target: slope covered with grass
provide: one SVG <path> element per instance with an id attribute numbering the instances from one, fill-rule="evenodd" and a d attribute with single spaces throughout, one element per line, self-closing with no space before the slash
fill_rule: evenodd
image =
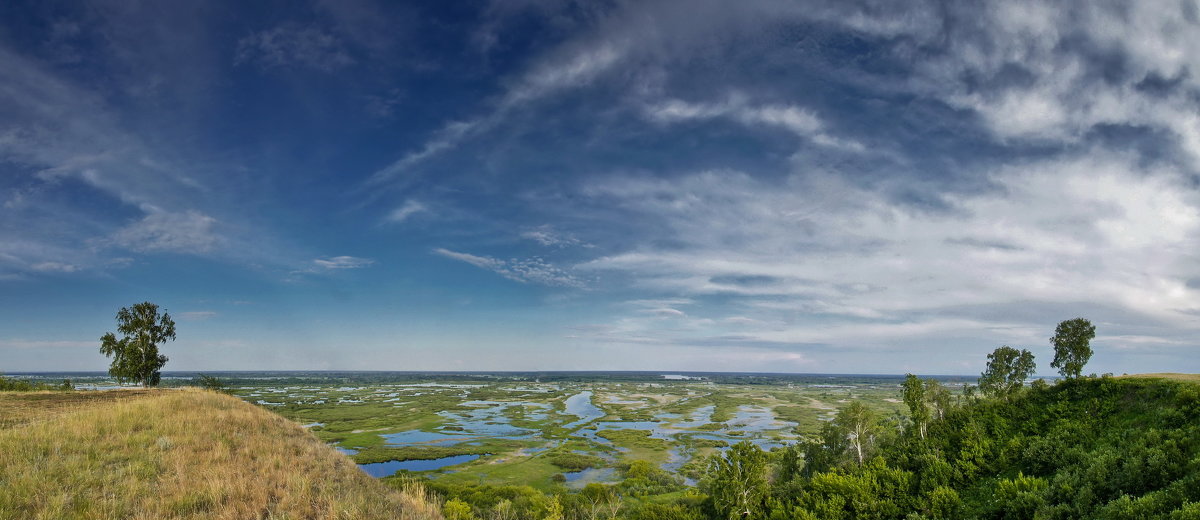
<path id="1" fill-rule="evenodd" d="M 289 519 L 441 519 L 438 506 L 417 487 L 398 492 L 363 474 L 352 462 L 291 421 L 227 395 L 198 390 L 153 390 L 143 391 L 0 393 L 0 471 L 0 519 L 142 518 Z"/>

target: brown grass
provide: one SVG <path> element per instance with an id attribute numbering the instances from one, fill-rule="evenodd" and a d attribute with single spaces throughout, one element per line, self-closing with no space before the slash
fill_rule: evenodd
<path id="1" fill-rule="evenodd" d="M 223 394 L 191 389 L 173 390 L 0 394 L 0 416 L 15 418 L 0 433 L 0 519 L 165 519 L 169 518 L 264 519 L 441 519 L 437 504 L 419 487 L 396 492 L 363 473 L 349 460 L 294 423 L 268 411 Z"/>

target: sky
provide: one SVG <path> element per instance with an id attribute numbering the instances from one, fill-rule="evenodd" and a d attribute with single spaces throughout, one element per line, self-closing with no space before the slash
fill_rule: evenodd
<path id="1" fill-rule="evenodd" d="M 1049 339 L 1059 321 L 1083 316 L 1096 324 L 1095 354 L 1084 373 L 1199 372 L 1200 336 L 1200 8 L 1194 0 L 932 2 L 752 0 L 595 0 L 178 2 L 12 0 L 0 3 L 0 372 L 107 369 L 98 339 L 116 327 L 116 310 L 146 300 L 162 306 L 176 321 L 178 339 L 162 346 L 170 370 L 619 370 L 978 374 L 992 350 L 1005 344 L 1035 353 L 1039 374 L 1054 374 Z"/>

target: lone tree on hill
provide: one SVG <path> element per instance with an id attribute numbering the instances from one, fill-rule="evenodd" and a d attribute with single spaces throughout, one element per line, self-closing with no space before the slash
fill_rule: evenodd
<path id="1" fill-rule="evenodd" d="M 121 308 L 116 315 L 118 323 L 117 330 L 124 336 L 119 340 L 111 331 L 102 337 L 101 354 L 113 357 L 109 372 L 120 384 L 127 381 L 138 382 L 144 387 L 157 386 L 160 381 L 160 371 L 167 361 L 167 357 L 158 353 L 158 345 L 176 338 L 175 323 L 165 311 L 160 315 L 156 304 L 145 302 L 133 305 L 132 308 Z"/>
<path id="2" fill-rule="evenodd" d="M 1090 342 L 1095 336 L 1095 328 L 1088 319 L 1076 318 L 1060 322 L 1056 328 L 1055 335 L 1049 339 L 1054 348 L 1055 356 L 1050 366 L 1058 369 L 1065 378 L 1077 378 L 1093 353 Z"/>
<path id="3" fill-rule="evenodd" d="M 998 348 L 988 355 L 988 363 L 986 369 L 979 378 L 979 389 L 987 395 L 1007 397 L 1023 386 L 1025 380 L 1034 373 L 1036 367 L 1033 355 L 1027 350 L 1018 350 L 1007 345 Z"/>

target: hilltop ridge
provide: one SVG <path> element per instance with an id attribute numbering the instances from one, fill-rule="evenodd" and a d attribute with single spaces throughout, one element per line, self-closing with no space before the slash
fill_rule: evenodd
<path id="1" fill-rule="evenodd" d="M 360 472 L 354 464 L 298 425 L 278 415 L 228 395 L 194 389 L 125 391 L 0 393 L 0 485 L 0 519 L 171 518 L 241 519 L 254 518 L 373 519 L 440 520 L 439 506 L 418 487 L 397 491 Z"/>

